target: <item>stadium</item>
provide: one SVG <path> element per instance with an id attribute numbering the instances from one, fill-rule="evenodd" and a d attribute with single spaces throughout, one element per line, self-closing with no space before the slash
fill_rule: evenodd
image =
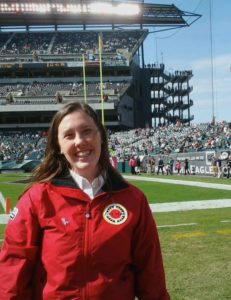
<path id="1" fill-rule="evenodd" d="M 30 128 L 47 129 L 52 116 L 61 105 L 74 100 L 89 102 L 101 114 L 107 128 L 120 130 L 125 129 L 176 123 L 177 119 L 184 124 L 190 124 L 193 118 L 189 110 L 193 103 L 190 97 L 191 87 L 188 80 L 193 76 L 192 71 L 175 71 L 172 75 L 165 71 L 164 64 L 155 65 L 144 62 L 143 43 L 149 33 L 147 26 L 154 25 L 169 29 L 189 25 L 184 18 L 199 18 L 199 16 L 178 10 L 175 6 L 168 5 L 146 4 L 141 1 L 132 4 L 113 1 L 100 9 L 101 1 L 96 8 L 84 1 L 80 4 L 55 5 L 55 3 L 34 5 L 21 1 L 17 5 L 13 2 L 1 3 L 1 66 L 0 70 L 2 78 L 0 98 L 1 104 L 1 128 Z M 121 5 L 131 5 L 135 14 L 123 15 Z M 112 16 L 109 10 L 108 5 L 117 8 L 118 12 L 116 16 Z M 105 9 L 105 18 L 100 19 L 98 11 Z"/>
<path id="2" fill-rule="evenodd" d="M 229 154 L 230 137 L 229 132 L 230 124 L 221 124 L 213 129 L 208 123 L 197 128 L 190 127 L 194 117 L 190 111 L 194 103 L 190 96 L 193 87 L 189 84 L 193 74 L 192 70 L 176 70 L 170 73 L 166 70 L 164 63 L 156 64 L 145 62 L 144 55 L 144 41 L 150 33 L 150 25 L 155 25 L 156 31 L 167 30 L 189 26 L 199 18 L 198 14 L 182 11 L 173 5 L 146 4 L 142 1 L 120 3 L 115 0 L 101 8 L 102 3 L 98 1 L 98 6 L 91 6 L 90 2 L 79 2 L 62 5 L 53 3 L 33 4 L 22 1 L 18 3 L 1 1 L 1 9 L 0 98 L 0 126 L 2 143 L 0 170 L 12 169 L 30 171 L 39 163 L 45 148 L 45 136 L 53 115 L 64 104 L 72 101 L 87 102 L 97 111 L 103 123 L 110 132 L 115 133 L 110 136 L 110 143 L 118 158 L 126 161 L 125 169 L 128 169 L 128 157 L 132 155 L 140 155 L 144 158 L 151 154 L 157 161 L 159 155 L 163 155 L 166 164 L 170 153 L 175 161 L 179 158 L 182 162 L 188 157 L 196 174 L 211 174 L 211 157 L 216 154 L 225 158 L 222 164 L 223 171 L 227 175 L 226 160 Z M 120 5 L 133 5 L 129 15 L 123 14 Z M 118 132 L 146 128 L 140 136 L 132 136 L 133 131 L 121 133 Z M 111 14 L 108 5 L 118 10 L 116 16 Z M 176 130 L 171 127 L 182 123 L 183 127 Z M 103 19 L 99 17 L 99 10 L 106 12 Z M 165 135 L 165 127 L 168 128 L 169 136 Z M 118 140 L 124 141 L 117 147 Z M 195 131 L 198 136 L 195 141 Z M 15 142 L 19 150 L 15 149 Z"/>
<path id="3" fill-rule="evenodd" d="M 146 62 L 144 55 L 144 42 L 148 35 L 152 34 L 150 27 L 155 26 L 155 31 L 168 30 L 190 26 L 202 16 L 181 10 L 174 5 L 149 4 L 144 1 L 98 1 L 70 0 L 61 4 L 58 0 L 33 2 L 25 0 L 7 1 L 0 0 L 0 171 L 1 213 L 5 215 L 13 208 L 24 188 L 31 171 L 40 163 L 43 158 L 46 145 L 46 135 L 53 115 L 65 104 L 73 101 L 86 102 L 96 110 L 108 132 L 111 155 L 118 157 L 118 170 L 146 194 L 154 213 L 158 228 L 166 267 L 167 285 L 173 300 L 230 300 L 231 291 L 229 282 L 230 266 L 230 211 L 231 203 L 229 158 L 231 154 L 231 124 L 227 122 L 194 125 L 191 110 L 194 102 L 190 95 L 193 89 L 190 81 L 193 76 L 193 70 L 176 70 L 169 72 L 164 64 Z M 141 161 L 141 177 L 137 173 L 132 176 L 129 164 L 130 156 L 139 157 Z M 167 173 L 170 160 L 180 161 L 182 166 L 179 178 L 173 165 L 172 174 Z M 157 175 L 160 158 L 164 163 L 164 176 Z M 189 160 L 190 175 L 184 176 L 184 166 L 185 159 Z M 155 159 L 154 167 L 148 175 L 148 159 Z M 221 161 L 216 174 L 213 163 L 213 158 Z M 3 240 L 4 224 L 0 224 L 1 244 Z M 171 211 L 171 206 L 176 204 L 183 207 Z M 183 208 L 185 202 L 189 203 L 189 208 Z M 168 208 L 162 210 L 162 204 L 166 204 Z"/>

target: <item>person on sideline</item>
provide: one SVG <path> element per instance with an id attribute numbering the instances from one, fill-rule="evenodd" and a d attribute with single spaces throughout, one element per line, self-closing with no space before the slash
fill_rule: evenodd
<path id="1" fill-rule="evenodd" d="M 189 166 L 189 162 L 187 158 L 184 160 L 184 175 L 190 175 Z"/>
<path id="2" fill-rule="evenodd" d="M 32 181 L 20 198 L 10 217 L 5 233 L 5 237 L 0 254 L 0 290 L 1 300 L 49 300 L 53 299 L 112 300 L 132 300 L 136 297 L 141 300 L 170 300 L 169 294 L 166 289 L 164 269 L 157 229 L 147 201 L 143 193 L 125 180 L 110 163 L 107 136 L 104 128 L 98 119 L 96 112 L 88 105 L 76 102 L 67 104 L 56 113 L 51 124 L 47 139 L 47 145 L 44 159 L 33 175 Z"/>
<path id="3" fill-rule="evenodd" d="M 161 171 L 163 176 L 164 174 L 164 162 L 162 158 L 160 156 L 158 163 L 158 167 L 157 174 L 158 176 L 160 171 Z"/>
<path id="4" fill-rule="evenodd" d="M 110 157 L 110 161 L 112 166 L 116 169 L 118 169 L 118 160 L 116 155 L 114 154 L 113 153 Z"/>
<path id="5" fill-rule="evenodd" d="M 151 170 L 152 172 L 151 166 L 152 168 L 151 159 L 149 156 L 148 159 L 146 161 L 146 172 L 149 177 L 150 175 L 151 177 L 152 173 Z"/>
<path id="6" fill-rule="evenodd" d="M 139 156 L 138 155 L 135 161 L 135 174 L 140 175 L 141 175 L 141 161 Z"/>
<path id="7" fill-rule="evenodd" d="M 220 155 L 217 159 L 217 178 L 221 178 L 222 176 L 222 161 Z"/>
<path id="8" fill-rule="evenodd" d="M 154 157 L 151 157 L 151 172 L 154 176 L 155 174 L 155 166 L 156 162 Z"/>
<path id="9" fill-rule="evenodd" d="M 174 162 L 173 158 L 170 158 L 169 160 L 170 170 L 170 174 L 173 175 L 173 170 Z"/>
<path id="10" fill-rule="evenodd" d="M 131 174 L 134 175 L 136 174 L 135 169 L 136 164 L 134 156 L 131 156 L 129 160 L 129 163 Z"/>
<path id="11" fill-rule="evenodd" d="M 178 175 L 180 175 L 181 167 L 181 162 L 178 160 L 177 160 L 175 165 L 175 169 Z"/>

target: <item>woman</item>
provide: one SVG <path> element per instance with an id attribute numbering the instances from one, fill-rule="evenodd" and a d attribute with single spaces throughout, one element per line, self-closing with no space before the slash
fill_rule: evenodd
<path id="1" fill-rule="evenodd" d="M 135 161 L 134 156 L 131 156 L 129 160 L 129 164 L 132 176 L 133 175 L 135 175 L 136 174 L 135 169 L 136 164 Z"/>
<path id="2" fill-rule="evenodd" d="M 176 170 L 178 175 L 180 175 L 181 167 L 181 162 L 178 160 L 177 159 L 175 166 L 175 170 Z"/>
<path id="3" fill-rule="evenodd" d="M 94 300 L 133 300 L 135 296 L 142 300 L 168 300 L 169 296 L 166 290 L 163 266 L 157 231 L 147 202 L 142 192 L 125 181 L 110 164 L 106 132 L 91 107 L 76 102 L 68 104 L 58 111 L 54 117 L 47 138 L 47 146 L 44 160 L 34 174 L 32 183 L 21 197 L 11 216 L 5 232 L 5 238 L 0 255 L 0 290 L 1 300 L 15 299 L 20 300 L 65 300 L 89 299 Z"/>

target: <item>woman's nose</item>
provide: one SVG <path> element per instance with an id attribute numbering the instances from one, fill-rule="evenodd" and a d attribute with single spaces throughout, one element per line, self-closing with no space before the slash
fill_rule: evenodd
<path id="1" fill-rule="evenodd" d="M 75 145 L 76 145 L 80 144 L 83 140 L 82 136 L 80 134 L 76 133 L 74 141 Z"/>

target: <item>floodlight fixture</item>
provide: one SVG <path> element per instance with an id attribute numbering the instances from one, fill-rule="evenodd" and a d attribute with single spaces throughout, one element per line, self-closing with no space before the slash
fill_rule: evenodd
<path id="1" fill-rule="evenodd" d="M 202 16 L 196 14 L 182 11 L 174 5 L 152 4 L 143 2 L 145 0 L 134 0 L 130 1 L 114 0 L 109 1 L 103 0 L 64 0 L 42 0 L 38 1 L 34 0 L 0 0 L 0 31 L 2 26 L 16 26 L 20 25 L 31 26 L 46 25 L 52 23 L 55 25 L 78 25 L 89 26 L 109 25 L 113 24 L 113 27 L 117 26 L 138 26 L 147 27 L 153 25 L 164 28 L 163 30 L 176 28 L 177 27 L 188 26 L 192 24 L 191 20 L 195 21 Z"/>
<path id="2" fill-rule="evenodd" d="M 120 2 L 113 3 L 109 3 L 105 1 L 100 2 L 90 2 L 86 4 L 85 3 L 81 4 L 65 3 L 52 3 L 54 4 L 46 3 L 22 2 L 18 3 L 0 3 L 0 13 L 8 12 L 11 13 L 19 12 L 24 13 L 53 13 L 57 14 L 64 13 L 68 14 L 77 13 L 79 14 L 84 13 L 94 14 L 115 15 L 136 15 L 140 13 L 140 9 L 139 4 L 135 3 L 118 3 Z"/>

